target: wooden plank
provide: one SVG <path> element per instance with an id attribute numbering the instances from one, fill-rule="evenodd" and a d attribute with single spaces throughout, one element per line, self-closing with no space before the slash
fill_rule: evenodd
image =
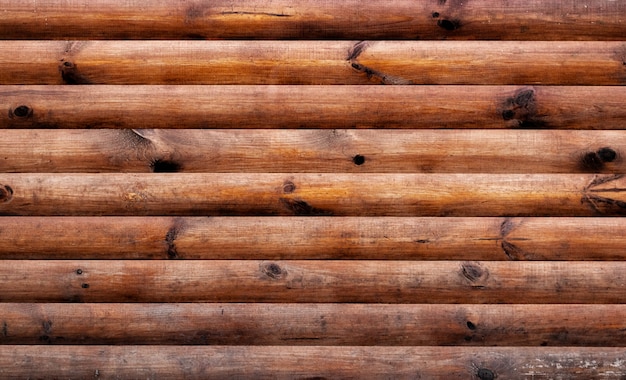
<path id="1" fill-rule="evenodd" d="M 135 345 L 269 345 L 300 346 L 304 345 L 345 346 L 591 346 L 617 347 L 626 344 L 626 305 L 407 305 L 385 304 L 131 304 L 36 304 L 0 303 L 0 311 L 3 333 L 0 337 L 0 344 L 30 344 Z"/>
<path id="2" fill-rule="evenodd" d="M 480 218 L 314 217 L 293 217 L 284 217 L 3 217 L 0 232 L 0 259 L 54 259 L 264 259 L 268 260 L 291 259 L 378 259 L 401 260 L 599 260 L 626 260 L 626 218 Z"/>
<path id="3" fill-rule="evenodd" d="M 126 130 L 5 130 L 0 145 L 0 151 L 5 157 L 0 163 L 0 172 L 56 172 L 60 173 L 81 172 L 269 172 L 418 173 L 583 173 L 587 172 L 626 173 L 626 163 L 623 159 L 626 135 L 623 131 L 462 130 L 190 130 L 151 129 L 134 131 L 145 139 L 143 144 L 128 143 L 134 132 Z"/>
<path id="4" fill-rule="evenodd" d="M 115 85 L 81 86 L 15 86 L 8 85 L 0 87 L 0 123 L 0 128 L 281 128 L 456 128 L 625 129 L 626 125 L 626 87 L 620 86 L 418 86 L 321 86 L 291 85 L 191 86 L 178 85 L 128 86 Z"/>
<path id="5" fill-rule="evenodd" d="M 459 84 L 576 85 L 623 85 L 626 81 L 626 46 L 625 42 L 575 41 L 553 42 L 545 41 L 384 41 L 233 41 L 0 41 L 0 84 L 276 84 Z M 519 101 L 528 103 L 529 98 L 521 97 Z"/>
<path id="6" fill-rule="evenodd" d="M 626 262 L 580 262 L 424 261 L 261 261 L 257 260 L 173 261 L 113 261 L 63 260 L 55 261 L 5 260 L 0 263 L 0 277 L 3 281 L 2 302 L 275 302 L 286 303 L 301 302 L 324 303 L 342 302 L 359 303 L 516 303 L 521 304 L 544 303 L 626 303 Z"/>
<path id="7" fill-rule="evenodd" d="M 209 347 L 161 346 L 0 346 L 0 374 L 6 377 L 111 379 L 124 378 L 204 378 L 221 379 L 244 378 L 267 379 L 320 378 L 346 379 L 351 378 L 386 379 L 413 379 L 417 378 L 440 379 L 477 379 L 514 378 L 518 379 L 549 378 L 620 379 L 626 374 L 623 348 L 519 347 L 331 347 L 324 346 L 296 347 L 213 346 Z"/>
<path id="8" fill-rule="evenodd" d="M 0 175 L 0 215 L 42 216 L 65 215 L 203 216 L 214 215 L 387 216 L 573 216 L 622 215 L 626 212 L 625 183 L 624 175 L 554 174 L 353 174 L 333 173 L 301 174 L 279 173 L 246 173 L 206 174 L 202 173 L 60 174 L 47 173 L 33 174 L 10 173 Z"/>
<path id="9" fill-rule="evenodd" d="M 566 40 L 620 40 L 626 33 L 623 18 L 626 8 L 621 1 L 590 0 L 583 3 L 571 1 L 526 1 L 516 0 L 505 3 L 476 0 L 470 2 L 420 1 L 400 0 L 377 2 L 317 0 L 281 1 L 256 0 L 236 3 L 222 0 L 207 2 L 182 2 L 174 0 L 157 0 L 143 1 L 140 6 L 132 2 L 103 0 L 81 3 L 46 0 L 25 4 L 16 0 L 4 0 L 2 7 L 5 16 L 0 21 L 0 36 L 5 39 L 207 39 L 215 38 L 251 39 L 440 39 L 444 38 L 467 39 Z"/>

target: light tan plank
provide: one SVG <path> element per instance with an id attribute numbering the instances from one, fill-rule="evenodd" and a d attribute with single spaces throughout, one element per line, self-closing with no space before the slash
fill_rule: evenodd
<path id="1" fill-rule="evenodd" d="M 205 347 L 173 346 L 0 346 L 0 374 L 10 377 L 53 378 L 96 378 L 103 379 L 132 378 L 209 378 L 220 379 L 244 378 L 267 379 L 320 378 L 346 379 L 352 378 L 387 379 L 391 377 L 398 379 L 413 379 L 418 378 L 439 379 L 552 378 L 557 377 L 595 379 L 620 379 L 626 374 L 623 364 L 624 348 L 577 348 L 567 347 L 549 348 L 494 347 L 490 348 L 450 347 L 278 347 L 274 346 L 254 347 L 223 346 Z"/>

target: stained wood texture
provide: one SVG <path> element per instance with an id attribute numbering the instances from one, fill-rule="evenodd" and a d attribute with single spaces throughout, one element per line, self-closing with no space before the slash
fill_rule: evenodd
<path id="1" fill-rule="evenodd" d="M 524 1 L 518 0 L 501 3 L 483 0 L 463 2 L 394 0 L 381 3 L 352 0 L 344 1 L 282 0 L 278 1 L 258 0 L 242 2 L 212 1 L 181 2 L 174 0 L 160 0 L 143 1 L 140 6 L 131 2 L 122 3 L 112 0 L 92 1 L 86 4 L 71 2 L 61 3 L 51 0 L 25 3 L 14 0 L 4 0 L 2 8 L 4 16 L 0 21 L 0 37 L 8 39 L 209 39 L 215 38 L 254 39 L 411 39 L 501 39 L 524 40 L 605 40 L 622 39 L 626 32 L 623 16 L 626 12 L 626 8 L 621 1 L 593 0 L 584 2 L 548 1 Z"/>
<path id="2" fill-rule="evenodd" d="M 626 46 L 625 42 L 573 41 L 554 42 L 544 41 L 322 41 L 69 41 L 0 41 L 0 82 L 4 84 L 274 84 L 437 84 L 596 85 L 623 85 L 626 81 Z"/>
<path id="3" fill-rule="evenodd" d="M 625 180 L 624 175 L 556 174 L 345 174 L 234 173 L 218 174 L 167 173 L 158 175 L 144 173 L 122 174 L 35 174 L 13 173 L 0 175 L 0 215 L 10 216 L 99 215 L 153 216 L 162 215 L 190 216 L 225 215 L 392 216 L 566 216 L 623 215 L 626 209 Z"/>
<path id="4" fill-rule="evenodd" d="M 626 162 L 623 158 L 626 146 L 626 135 L 621 131 L 459 130 L 171 130 L 164 129 L 119 130 L 5 130 L 0 145 L 4 158 L 0 163 L 0 172 L 45 172 L 49 173 L 90 172 L 245 172 L 269 173 L 273 172 L 412 173 L 613 173 L 626 173 Z"/>
<path id="5" fill-rule="evenodd" d="M 626 262 L 588 262 L 416 261 L 333 261 L 329 260 L 271 261 L 250 260 L 180 261 L 148 261 L 134 260 L 112 261 L 66 260 L 54 261 L 5 260 L 1 262 L 0 275 L 4 283 L 0 301 L 5 302 L 274 302 L 287 303 L 302 302 L 325 303 L 343 302 L 358 303 L 504 303 L 528 304 L 539 303 L 599 304 L 626 303 Z"/>
<path id="6" fill-rule="evenodd" d="M 622 129 L 626 128 L 626 87 L 584 86 L 362 86 L 357 85 L 331 86 L 281 85 L 199 86 L 162 85 L 140 86 L 103 85 L 95 86 L 6 86 L 0 86 L 0 128 L 229 128 L 461 128 Z"/>
<path id="7" fill-rule="evenodd" d="M 410 260 L 626 260 L 626 218 L 459 218 L 331 217 L 293 217 L 95 217 L 3 217 L 0 232 L 0 259 L 220 259 L 229 260 L 264 259 L 268 260 L 289 259 L 375 259 Z"/>
<path id="8" fill-rule="evenodd" d="M 485 348 L 479 350 L 468 347 L 331 347 L 324 346 L 292 347 L 217 346 L 205 347 L 169 346 L 0 346 L 0 374 L 8 377 L 55 378 L 96 378 L 105 379 L 130 378 L 248 378 L 263 379 L 324 378 L 413 379 L 417 378 L 440 379 L 550 378 L 622 379 L 625 374 L 623 348 L 575 348 L 571 347 Z"/>
<path id="9" fill-rule="evenodd" d="M 626 342 L 626 305 L 445 305 L 359 304 L 104 304 L 35 304 L 1 303 L 0 310 L 3 327 L 0 344 L 92 344 L 211 345 L 261 345 L 388 346 L 450 346 L 623 346 Z"/>

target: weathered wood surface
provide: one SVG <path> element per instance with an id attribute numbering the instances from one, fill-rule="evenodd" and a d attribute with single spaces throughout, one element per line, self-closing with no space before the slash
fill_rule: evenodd
<path id="1" fill-rule="evenodd" d="M 239 260 L 212 260 L 160 261 L 125 260 L 117 261 L 61 260 L 57 261 L 5 260 L 1 263 L 0 276 L 4 282 L 0 302 L 268 302 L 293 303 L 303 302 L 324 303 L 504 303 L 527 304 L 539 303 L 600 304 L 626 303 L 626 262 L 574 262 L 433 261 L 391 261 L 301 260 L 287 261 Z"/>
<path id="2" fill-rule="evenodd" d="M 0 37 L 6 39 L 211 39 L 219 38 L 251 39 L 411 39 L 501 39 L 524 40 L 621 40 L 626 34 L 624 19 L 626 8 L 621 1 L 591 0 L 585 2 L 546 0 L 495 2 L 484 0 L 462 2 L 398 0 L 379 2 L 317 0 L 279 1 L 260 0 L 237 2 L 223 0 L 207 2 L 203 1 L 183 2 L 172 0 L 154 0 L 138 3 L 102 0 L 85 3 L 46 0 L 26 3 L 15 0 L 5 0 L 0 9 L 3 13 L 0 23 Z"/>
<path id="3" fill-rule="evenodd" d="M 7 0 L 0 7 L 0 209 L 0 378 L 381 378 L 502 379 L 515 378 L 626 378 L 626 218 L 626 193 L 624 154 L 626 121 L 626 5 L 621 1 L 513 0 L 499 4 L 485 0 L 393 0 L 385 2 L 253 0 L 248 2 L 149 0 L 143 2 L 102 0 L 88 2 L 39 0 L 25 4 Z"/>
<path id="4" fill-rule="evenodd" d="M 0 346 L 0 374 L 7 377 L 105 379 L 134 378 L 206 378 L 221 379 L 244 378 L 268 379 L 319 378 L 348 379 L 358 378 L 379 379 L 413 379 L 417 378 L 438 379 L 514 379 L 553 378 L 622 379 L 625 375 L 623 348 L 527 347 L 498 347 L 477 349 L 470 347 L 338 347 L 319 346 L 299 347 L 264 346 L 213 346 L 209 347 L 163 346 Z"/>
<path id="5" fill-rule="evenodd" d="M 311 174 L 271 173 L 162 173 L 158 175 L 150 173 L 55 174 L 9 173 L 0 175 L 0 215 L 10 216 L 101 215 L 149 216 L 168 215 L 177 216 L 260 215 L 341 216 L 599 216 L 623 215 L 626 211 L 626 178 L 620 174 L 395 174 L 360 174 L 324 173 Z"/>
<path id="6" fill-rule="evenodd" d="M 626 345 L 626 305 L 472 305 L 332 304 L 114 304 L 43 304 L 1 303 L 0 308 L 3 332 L 0 336 L 0 344 L 67 344 L 100 345 L 104 344 L 197 345 L 272 345 L 295 346 L 309 345 L 340 346 L 592 346 L 616 347 Z"/>
<path id="7" fill-rule="evenodd" d="M 626 173 L 626 161 L 622 158 L 626 151 L 626 135 L 621 131 L 473 130 L 206 130 L 171 130 L 167 129 L 115 130 L 82 130 L 4 130 L 0 146 L 3 156 L 0 165 L 0 172 L 60 173 L 81 172 L 222 172 L 270 173 L 274 172 L 375 173 L 588 173 Z"/>
<path id="8" fill-rule="evenodd" d="M 626 83 L 626 46 L 625 42 L 573 41 L 554 42 L 546 41 L 265 41 L 14 41 L 0 41 L 0 84 L 276 84 L 405 84 L 566 85 L 622 85 Z"/>
<path id="9" fill-rule="evenodd" d="M 0 258 L 37 260 L 56 259 L 218 259 L 224 260 L 337 259 L 439 260 L 560 260 L 564 261 L 587 260 L 626 260 L 626 218 L 483 218 L 309 217 L 293 217 L 3 217 L 0 232 Z"/>
<path id="10" fill-rule="evenodd" d="M 497 129 L 501 128 L 580 129 L 626 129 L 626 87 L 616 86 L 400 86 L 362 86 L 356 85 L 334 86 L 247 85 L 235 86 L 133 85 L 65 86 L 61 85 L 33 86 L 0 86 L 0 128 L 130 128 L 139 129 L 168 128 L 446 128 Z"/>

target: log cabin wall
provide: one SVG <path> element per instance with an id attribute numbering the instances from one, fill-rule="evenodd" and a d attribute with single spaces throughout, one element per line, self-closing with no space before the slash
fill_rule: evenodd
<path id="1" fill-rule="evenodd" d="M 179 1 L 175 0 L 3 1 L 0 5 L 0 275 L 0 378 L 46 379 L 347 378 L 378 379 L 626 379 L 626 218 L 626 1 L 514 0 L 396 0 L 390 1 L 324 0 Z"/>

